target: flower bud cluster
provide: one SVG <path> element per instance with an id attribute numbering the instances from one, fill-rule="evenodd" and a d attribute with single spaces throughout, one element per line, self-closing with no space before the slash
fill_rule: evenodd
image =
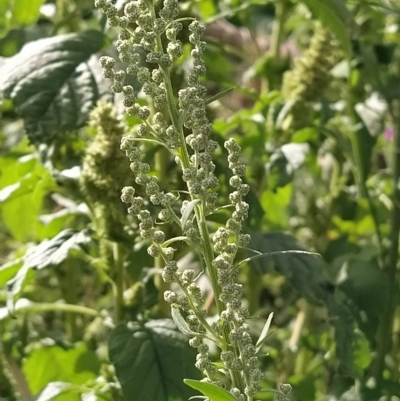
<path id="1" fill-rule="evenodd" d="M 113 80 L 113 91 L 123 95 L 126 112 L 143 120 L 136 128 L 137 137 L 127 136 L 122 139 L 121 148 L 131 162 L 130 169 L 134 172 L 136 184 L 143 186 L 151 204 L 162 207 L 157 217 L 162 222 L 174 221 L 181 224 L 186 241 L 200 249 L 205 259 L 214 290 L 218 292 L 217 303 L 224 305 L 218 323 L 210 327 L 205 319 L 204 300 L 193 270 L 179 271 L 174 256 L 175 249 L 165 246 L 165 233 L 157 229 L 156 224 L 142 197 L 136 196 L 134 187 L 124 187 L 121 197 L 123 202 L 130 204 L 128 212 L 138 217 L 141 238 L 152 240 L 147 252 L 153 257 L 162 257 L 165 263 L 162 275 L 165 282 L 177 282 L 182 290 L 181 295 L 167 290 L 163 297 L 173 307 L 178 307 L 185 312 L 185 320 L 190 330 L 199 334 L 190 340 L 190 345 L 198 350 L 196 365 L 206 376 L 207 381 L 223 386 L 218 380 L 217 369 L 210 359 L 208 347 L 202 342 L 202 334 L 209 330 L 216 341 L 224 344 L 221 358 L 226 368 L 240 378 L 228 389 L 239 401 L 251 397 L 260 390 L 261 373 L 257 366 L 257 360 L 246 322 L 248 311 L 241 304 L 242 286 L 236 282 L 239 273 L 233 262 L 240 247 L 246 247 L 250 240 L 249 236 L 241 233 L 243 221 L 247 218 L 249 206 L 243 199 L 249 191 L 249 186 L 243 182 L 246 167 L 239 162 L 240 148 L 233 138 L 224 143 L 228 153 L 229 167 L 233 173 L 230 183 L 234 190 L 229 197 L 235 209 L 225 227 L 220 227 L 213 237 L 213 249 L 204 217 L 216 210 L 218 180 L 214 173 L 213 153 L 217 150 L 219 144 L 211 139 L 212 126 L 208 120 L 204 97 L 206 89 L 201 83 L 201 78 L 206 72 L 204 53 L 206 46 L 201 37 L 205 29 L 198 21 L 191 22 L 189 40 L 192 45 L 193 68 L 187 80 L 187 87 L 174 94 L 170 77 L 170 72 L 173 62 L 183 54 L 182 44 L 176 37 L 182 29 L 182 23 L 176 19 L 179 12 L 179 0 L 164 0 L 157 17 L 153 1 L 147 0 L 130 1 L 125 4 L 123 16 L 119 16 L 109 0 L 96 0 L 96 5 L 107 15 L 112 26 L 119 26 L 121 30 L 116 45 L 120 60 L 128 64 L 126 71 L 115 71 L 116 61 L 109 57 L 102 57 L 100 61 L 104 76 Z M 171 152 L 182 169 L 182 177 L 190 194 L 190 199 L 182 202 L 181 212 L 183 216 L 189 207 L 191 212 L 183 225 L 172 207 L 177 198 L 171 193 L 165 193 L 160 190 L 157 178 L 150 175 L 150 165 L 141 161 L 141 149 L 135 145 L 137 140 L 150 134 Z M 133 88 L 124 84 L 126 74 L 135 75 L 142 87 L 142 91 L 151 99 L 154 106 L 154 114 L 149 108 L 138 103 Z M 136 47 L 144 49 L 146 63 L 151 65 L 151 70 L 144 65 Z M 193 213 L 193 201 L 198 202 Z M 185 128 L 190 133 L 185 136 Z"/>
<path id="2" fill-rule="evenodd" d="M 285 100 L 293 103 L 290 110 L 290 113 L 283 123 L 284 130 L 289 131 L 297 130 L 303 128 L 307 123 L 310 107 L 310 102 L 319 100 L 329 86 L 332 77 L 330 72 L 338 60 L 337 47 L 330 32 L 320 25 L 317 25 L 315 32 L 308 49 L 303 56 L 296 60 L 294 68 L 285 74 L 282 91 Z"/>
<path id="3" fill-rule="evenodd" d="M 214 249 L 219 255 L 213 260 L 213 265 L 217 271 L 218 282 L 221 289 L 219 300 L 225 304 L 226 308 L 221 314 L 219 327 L 230 327 L 229 337 L 231 344 L 238 348 L 240 354 L 236 355 L 230 351 L 223 352 L 220 357 L 226 368 L 243 372 L 246 386 L 244 391 L 248 396 L 252 396 L 261 390 L 260 382 L 262 378 L 262 373 L 257 367 L 258 361 L 246 321 L 249 316 L 248 309 L 242 306 L 242 285 L 236 283 L 239 274 L 238 270 L 234 265 L 234 260 L 239 247 L 246 247 L 250 241 L 250 235 L 241 233 L 242 223 L 248 216 L 249 205 L 243 199 L 248 193 L 250 189 L 249 185 L 243 183 L 243 178 L 245 174 L 245 166 L 239 161 L 241 148 L 232 137 L 225 142 L 224 146 L 228 151 L 228 157 L 229 167 L 233 173 L 230 183 L 234 190 L 228 197 L 235 207 L 235 211 L 224 227 L 219 228 L 213 237 Z M 244 394 L 235 394 L 239 389 L 232 389 L 237 399 L 245 399 Z"/>

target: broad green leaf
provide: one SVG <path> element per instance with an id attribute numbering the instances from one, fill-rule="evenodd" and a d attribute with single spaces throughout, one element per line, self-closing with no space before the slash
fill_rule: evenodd
<path id="1" fill-rule="evenodd" d="M 199 391 L 207 397 L 212 401 L 238 401 L 234 396 L 224 389 L 214 384 L 202 382 L 197 380 L 185 379 L 184 382 L 189 386 Z"/>
<path id="2" fill-rule="evenodd" d="M 364 332 L 369 340 L 374 342 L 379 321 L 388 299 L 388 293 L 389 283 L 385 274 L 378 266 L 374 260 L 366 260 L 360 257 L 350 254 L 342 264 L 338 277 L 338 286 L 346 295 L 353 305 L 352 312 L 359 324 L 360 329 Z"/>
<path id="3" fill-rule="evenodd" d="M 36 21 L 40 14 L 40 9 L 41 5 L 46 1 L 44 0 L 14 0 L 12 11 L 11 22 L 12 25 L 28 25 L 32 24 Z"/>
<path id="4" fill-rule="evenodd" d="M 14 260 L 13 260 L 4 264 L 0 267 L 0 287 L 1 287 L 14 277 L 23 263 L 23 258 L 19 258 Z"/>
<path id="5" fill-rule="evenodd" d="M 342 0 L 302 0 L 312 12 L 316 18 L 320 20 L 324 26 L 331 30 L 336 37 L 340 42 L 346 54 L 350 57 L 352 51 L 351 46 L 351 33 L 355 30 L 356 24 L 350 12 Z"/>
<path id="6" fill-rule="evenodd" d="M 25 278 L 30 269 L 37 269 L 39 270 L 51 266 L 57 266 L 66 260 L 71 252 L 74 251 L 78 252 L 81 251 L 80 245 L 86 244 L 92 240 L 85 231 L 77 232 L 68 229 L 63 231 L 53 238 L 49 240 L 47 239 L 43 241 L 38 245 L 28 250 L 24 257 L 24 263 L 14 278 L 8 282 L 8 288 L 14 295 L 18 294 Z"/>
<path id="7" fill-rule="evenodd" d="M 56 346 L 47 346 L 33 350 L 24 363 L 23 368 L 24 373 L 32 393 L 36 394 L 43 390 L 45 386 L 52 382 L 67 382 L 73 384 L 83 384 L 89 380 L 96 378 L 100 367 L 100 362 L 95 352 L 88 350 L 85 345 L 81 344 L 76 347 L 71 349 L 66 349 Z"/>
<path id="8" fill-rule="evenodd" d="M 288 209 L 289 203 L 291 202 L 292 196 L 293 184 L 289 184 L 284 187 L 279 188 L 274 192 L 270 190 L 265 190 L 260 199 L 262 207 L 264 210 L 265 217 L 270 227 L 276 229 L 280 229 L 288 226 L 288 218 L 289 220 Z"/>
<path id="9" fill-rule="evenodd" d="M 163 319 L 148 322 L 144 324 L 137 322 L 131 322 L 127 326 L 121 325 L 112 331 L 109 342 L 109 356 L 112 363 L 115 367 L 117 376 L 120 382 L 127 401 L 168 401 L 174 398 L 186 400 L 194 394 L 182 381 L 186 377 L 199 378 L 199 371 L 194 367 L 196 353 L 188 344 L 188 339 L 177 330 L 172 320 Z"/>
<path id="10" fill-rule="evenodd" d="M 8 59 L 0 68 L 0 96 L 11 99 L 17 111 L 23 119 L 29 139 L 34 143 L 51 142 L 54 137 L 62 138 L 67 132 L 75 130 L 84 126 L 91 109 L 101 97 L 109 96 L 109 86 L 102 77 L 97 57 L 91 57 L 103 47 L 104 35 L 98 31 L 91 30 L 82 32 L 62 35 L 39 40 L 29 43 L 16 55 Z"/>
<path id="11" fill-rule="evenodd" d="M 320 258 L 310 255 L 300 254 L 284 253 L 268 258 L 251 260 L 250 265 L 260 274 L 264 274 L 272 267 L 279 273 L 285 276 L 291 285 L 304 297 L 313 303 L 323 304 L 327 309 L 335 330 L 336 354 L 340 362 L 340 372 L 347 375 L 354 375 L 353 356 L 353 326 L 354 322 L 350 313 L 344 306 L 338 303 L 335 298 L 334 289 L 333 285 L 324 278 L 322 270 L 322 262 Z M 252 240 L 249 247 L 260 252 L 265 253 L 289 250 L 304 250 L 293 235 L 280 232 L 271 232 L 267 233 L 252 233 Z"/>
<path id="12" fill-rule="evenodd" d="M 38 215 L 41 208 L 43 199 L 54 186 L 53 180 L 50 174 L 41 164 L 35 155 L 28 155 L 18 159 L 6 158 L 0 160 L 1 175 L 0 181 L 0 208 L 4 223 L 16 239 L 22 241 L 30 240 L 34 239 L 35 232 L 35 228 L 38 222 Z"/>

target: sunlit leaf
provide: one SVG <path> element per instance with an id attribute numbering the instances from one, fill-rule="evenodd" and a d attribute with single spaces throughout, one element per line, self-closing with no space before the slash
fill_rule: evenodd
<path id="1" fill-rule="evenodd" d="M 189 379 L 185 379 L 184 382 L 189 386 L 199 391 L 207 397 L 212 401 L 238 401 L 234 396 L 224 389 L 216 385 L 211 383 L 207 383 L 195 380 Z"/>
<path id="2" fill-rule="evenodd" d="M 7 60 L 0 68 L 0 95 L 11 99 L 17 111 L 23 119 L 28 136 L 32 142 L 51 142 L 54 137 L 61 137 L 68 132 L 82 127 L 85 123 L 91 109 L 101 97 L 109 96 L 109 89 L 102 77 L 97 57 L 91 57 L 103 47 L 104 35 L 98 31 L 85 31 L 42 39 L 29 43 L 16 55 Z"/>

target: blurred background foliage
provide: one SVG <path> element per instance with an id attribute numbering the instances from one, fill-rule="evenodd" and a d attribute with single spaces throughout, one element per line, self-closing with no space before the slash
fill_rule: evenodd
<path id="1" fill-rule="evenodd" d="M 180 0 L 182 15 L 197 17 L 207 25 L 207 75 L 204 80 L 210 98 L 227 89 L 227 94 L 208 105 L 217 142 L 233 136 L 241 146 L 248 171 L 250 214 L 247 231 L 252 234 L 252 249 L 273 254 L 241 265 L 241 281 L 246 285 L 245 301 L 254 317 L 250 322 L 256 339 L 269 313 L 274 312 L 273 330 L 265 345 L 261 362 L 265 377 L 264 388 L 276 388 L 285 381 L 293 384 L 292 401 L 400 401 L 400 311 L 398 262 L 400 217 L 400 3 L 396 0 Z M 183 377 L 197 378 L 192 350 L 187 347 L 187 339 L 175 331 L 161 293 L 168 287 L 159 278 L 160 261 L 148 257 L 145 244 L 138 240 L 136 223 L 128 218 L 116 192 L 133 180 L 127 160 L 117 152 L 121 136 L 132 131 L 139 121 L 122 115 L 121 98 L 112 95 L 98 65 L 99 54 L 116 55 L 111 45 L 118 35 L 89 0 L 0 0 L 0 400 L 69 400 L 150 401 L 185 400 L 193 394 L 182 382 Z M 181 180 L 175 164 L 161 148 L 146 147 L 146 156 L 164 188 L 180 188 Z M 182 32 L 185 52 L 173 70 L 173 87 L 178 90 L 191 67 L 189 42 Z M 229 204 L 227 159 L 222 151 L 215 161 L 221 185 L 219 205 Z M 179 250 L 181 267 L 200 265 L 195 254 L 183 247 Z M 287 250 L 309 250 L 322 256 L 278 253 Z M 211 220 L 215 228 L 226 216 L 223 207 Z M 205 293 L 211 290 L 204 276 L 200 280 Z M 122 10 L 125 0 L 118 0 L 115 5 Z M 131 83 L 138 91 L 141 87 L 134 79 Z M 257 398 L 272 399 L 270 392 Z M 212 313 L 212 294 L 207 305 Z M 181 359 L 178 367 L 173 353 Z"/>

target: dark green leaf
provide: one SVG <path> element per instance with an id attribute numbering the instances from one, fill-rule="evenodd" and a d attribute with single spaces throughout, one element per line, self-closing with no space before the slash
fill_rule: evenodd
<path id="1" fill-rule="evenodd" d="M 199 378 L 199 372 L 195 367 L 195 351 L 189 346 L 187 337 L 177 331 L 175 324 L 170 320 L 165 319 L 151 321 L 144 324 L 133 322 L 126 326 L 118 326 L 111 334 L 109 344 L 109 353 L 110 359 L 114 366 L 127 401 L 168 401 L 175 397 L 185 400 L 195 394 L 182 382 L 185 377 Z"/>
<path id="2" fill-rule="evenodd" d="M 350 12 L 342 0 L 302 0 L 312 12 L 316 18 L 320 20 L 324 26 L 331 30 L 336 37 L 340 42 L 344 50 L 349 57 L 351 54 L 351 30 L 355 31 L 356 24 Z"/>
<path id="3" fill-rule="evenodd" d="M 371 341 L 375 341 L 374 340 L 381 315 L 388 301 L 388 293 L 389 283 L 386 276 L 374 261 L 362 259 L 356 256 L 349 256 L 345 260 L 339 273 L 338 286 L 346 295 L 351 302 L 353 314 L 359 323 L 360 327 Z"/>
<path id="4" fill-rule="evenodd" d="M 266 273 L 270 267 L 274 267 L 277 272 L 285 276 L 291 285 L 305 298 L 314 303 L 323 303 L 327 309 L 335 329 L 336 353 L 340 362 L 340 371 L 345 374 L 350 375 L 354 375 L 353 357 L 353 320 L 350 314 L 346 308 L 336 302 L 333 285 L 322 276 L 322 261 L 319 257 L 301 254 L 292 254 L 278 254 L 265 259 L 255 259 L 249 263 L 260 274 Z M 268 233 L 253 233 L 250 247 L 260 252 L 265 253 L 288 250 L 303 249 L 294 236 L 281 232 L 270 232 Z"/>
<path id="5" fill-rule="evenodd" d="M 207 383 L 195 380 L 185 379 L 184 382 L 189 386 L 199 391 L 207 397 L 212 401 L 238 401 L 235 397 L 227 391 L 216 385 L 211 383 Z"/>
<path id="6" fill-rule="evenodd" d="M 12 100 L 17 111 L 24 120 L 25 126 L 29 137 L 32 142 L 50 142 L 54 136 L 62 137 L 66 133 L 84 126 L 91 109 L 99 99 L 109 94 L 109 87 L 102 77 L 97 58 L 91 56 L 102 48 L 104 40 L 103 33 L 96 31 L 86 31 L 38 40 L 28 44 L 16 55 L 8 60 L 0 69 L 0 94 Z"/>

